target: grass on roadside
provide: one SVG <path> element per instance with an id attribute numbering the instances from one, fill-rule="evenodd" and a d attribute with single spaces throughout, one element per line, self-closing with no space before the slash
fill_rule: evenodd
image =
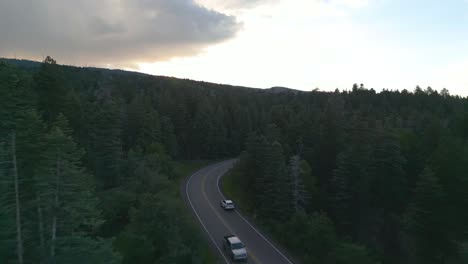
<path id="1" fill-rule="evenodd" d="M 240 208 L 242 212 L 248 215 L 253 215 L 253 207 L 250 201 L 251 201 L 244 190 L 242 189 L 242 185 L 238 182 L 243 180 L 242 173 L 240 170 L 238 165 L 235 165 L 232 169 L 227 172 L 225 176 L 222 177 L 221 181 L 220 186 L 224 193 L 227 199 L 231 199 L 236 203 L 236 207 Z"/>
<path id="2" fill-rule="evenodd" d="M 206 160 L 181 160 L 177 161 L 172 161 L 172 163 L 174 170 L 175 177 L 179 183 L 185 179 L 185 177 L 186 177 L 194 173 L 200 169 L 212 163 L 214 161 Z"/>
<path id="3" fill-rule="evenodd" d="M 179 187 L 185 179 L 185 178 L 194 173 L 200 169 L 212 163 L 214 161 L 204 160 L 183 160 L 181 161 L 173 161 L 174 174 Z M 217 258 L 212 251 L 207 241 L 203 239 L 203 251 L 201 254 L 206 264 L 212 264 L 216 263 Z M 194 226 L 198 225 L 197 221 L 193 218 L 191 218 Z M 182 201 L 182 196 L 179 194 L 177 197 Z M 190 212 L 187 206 L 187 214 Z M 201 229 L 197 229 L 200 230 L 200 235 L 203 231 Z"/>
<path id="4" fill-rule="evenodd" d="M 226 173 L 221 179 L 220 187 L 228 199 L 232 199 L 236 205 L 245 216 L 247 216 L 255 222 L 255 224 L 262 228 L 262 232 L 268 232 L 272 239 L 277 242 L 281 241 L 281 238 L 278 234 L 272 227 L 265 224 L 260 221 L 262 220 L 255 217 L 255 209 L 253 203 L 253 199 L 245 190 L 245 184 L 241 184 L 248 182 L 248 180 L 242 170 L 243 170 L 241 163 L 237 163 L 233 168 Z"/>

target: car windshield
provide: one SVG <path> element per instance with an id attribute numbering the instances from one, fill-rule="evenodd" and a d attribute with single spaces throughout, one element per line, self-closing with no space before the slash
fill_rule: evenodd
<path id="1" fill-rule="evenodd" d="M 237 249 L 241 249 L 245 247 L 244 246 L 242 243 L 233 243 L 232 245 L 231 243 L 231 248 L 235 250 Z"/>

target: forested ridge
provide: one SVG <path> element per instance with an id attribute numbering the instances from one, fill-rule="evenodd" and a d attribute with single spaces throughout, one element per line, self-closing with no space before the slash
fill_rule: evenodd
<path id="1" fill-rule="evenodd" d="M 0 62 L 0 259 L 10 263 L 38 263 L 51 261 L 64 263 L 208 263 L 211 257 L 205 251 L 205 245 L 180 199 L 178 186 L 180 178 L 175 160 L 212 160 L 241 156 L 232 176 L 244 201 L 243 206 L 266 229 L 304 263 L 463 263 L 467 261 L 468 183 L 468 99 L 450 95 L 446 89 L 438 92 L 430 88 L 379 92 L 355 84 L 349 91 L 321 92 L 269 91 L 118 71 L 61 66 L 49 57 L 41 64 Z"/>

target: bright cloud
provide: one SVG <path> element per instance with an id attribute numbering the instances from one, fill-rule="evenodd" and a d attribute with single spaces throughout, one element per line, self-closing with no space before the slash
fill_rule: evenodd
<path id="1" fill-rule="evenodd" d="M 445 87 L 456 93 L 468 95 L 468 86 L 464 80 L 465 65 L 450 62 L 455 56 L 446 50 L 445 44 L 439 39 L 428 42 L 431 35 L 423 35 L 424 30 L 418 24 L 410 25 L 411 21 L 397 21 L 399 14 L 387 7 L 390 2 L 385 0 L 330 0 L 326 1 L 294 0 L 285 0 L 263 5 L 260 0 L 255 7 L 238 13 L 238 19 L 243 22 L 244 28 L 235 39 L 208 49 L 203 53 L 196 56 L 151 64 L 142 64 L 140 69 L 144 72 L 255 87 L 269 87 L 278 85 L 307 90 L 318 87 L 324 90 L 343 89 L 350 89 L 352 84 L 357 82 L 376 89 L 413 89 L 417 85 L 425 86 L 430 85 L 439 90 Z M 412 35 L 397 33 L 406 27 L 401 23 L 406 23 L 411 29 L 423 32 Z M 397 2 L 392 8 L 396 10 L 402 9 Z M 211 0 L 211 8 L 216 8 L 216 0 Z M 376 17 L 382 11 L 382 18 Z M 368 14 L 368 9 L 376 13 Z"/>

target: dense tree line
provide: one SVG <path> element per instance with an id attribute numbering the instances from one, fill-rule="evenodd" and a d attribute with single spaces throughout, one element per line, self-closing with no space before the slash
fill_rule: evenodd
<path id="1" fill-rule="evenodd" d="M 384 91 L 379 94 L 355 85 L 352 91 L 329 93 L 323 100 L 309 104 L 297 102 L 297 97 L 271 107 L 269 124 L 263 130 L 253 131 L 246 142 L 246 151 L 242 154 L 238 165 L 233 173 L 241 185 L 240 192 L 248 198 L 247 209 L 306 263 L 462 263 L 466 262 L 467 222 L 468 181 L 467 100 L 449 96 L 446 90 L 439 94 L 429 88 L 423 92 L 418 86 L 414 93 Z M 318 100 L 322 94 L 317 93 L 303 96 L 310 96 L 309 100 Z"/>
<path id="2" fill-rule="evenodd" d="M 38 68 L 19 69 L 0 62 L 0 263 L 205 263 L 212 261 L 179 196 L 179 188 L 171 155 L 175 156 L 177 144 L 172 121 L 166 116 L 161 116 L 143 94 L 136 94 L 132 100 L 125 101 L 123 97 L 111 95 L 109 79 L 103 80 L 103 89 L 87 91 L 80 83 L 92 80 L 96 87 L 93 71 L 81 74 L 74 69 L 60 66 L 49 56 Z"/>
<path id="3" fill-rule="evenodd" d="M 12 262 L 94 262 L 155 263 L 206 263 L 199 238 L 178 198 L 177 177 L 172 159 L 214 159 L 241 156 L 234 173 L 255 217 L 305 263 L 463 263 L 467 240 L 468 204 L 468 100 L 442 92 L 418 87 L 413 91 L 375 91 L 356 84 L 350 91 L 320 92 L 276 92 L 109 70 L 60 66 L 50 57 L 38 66 L 20 64 L 18 68 L 0 62 L 0 174 L 1 180 L 0 258 Z"/>

